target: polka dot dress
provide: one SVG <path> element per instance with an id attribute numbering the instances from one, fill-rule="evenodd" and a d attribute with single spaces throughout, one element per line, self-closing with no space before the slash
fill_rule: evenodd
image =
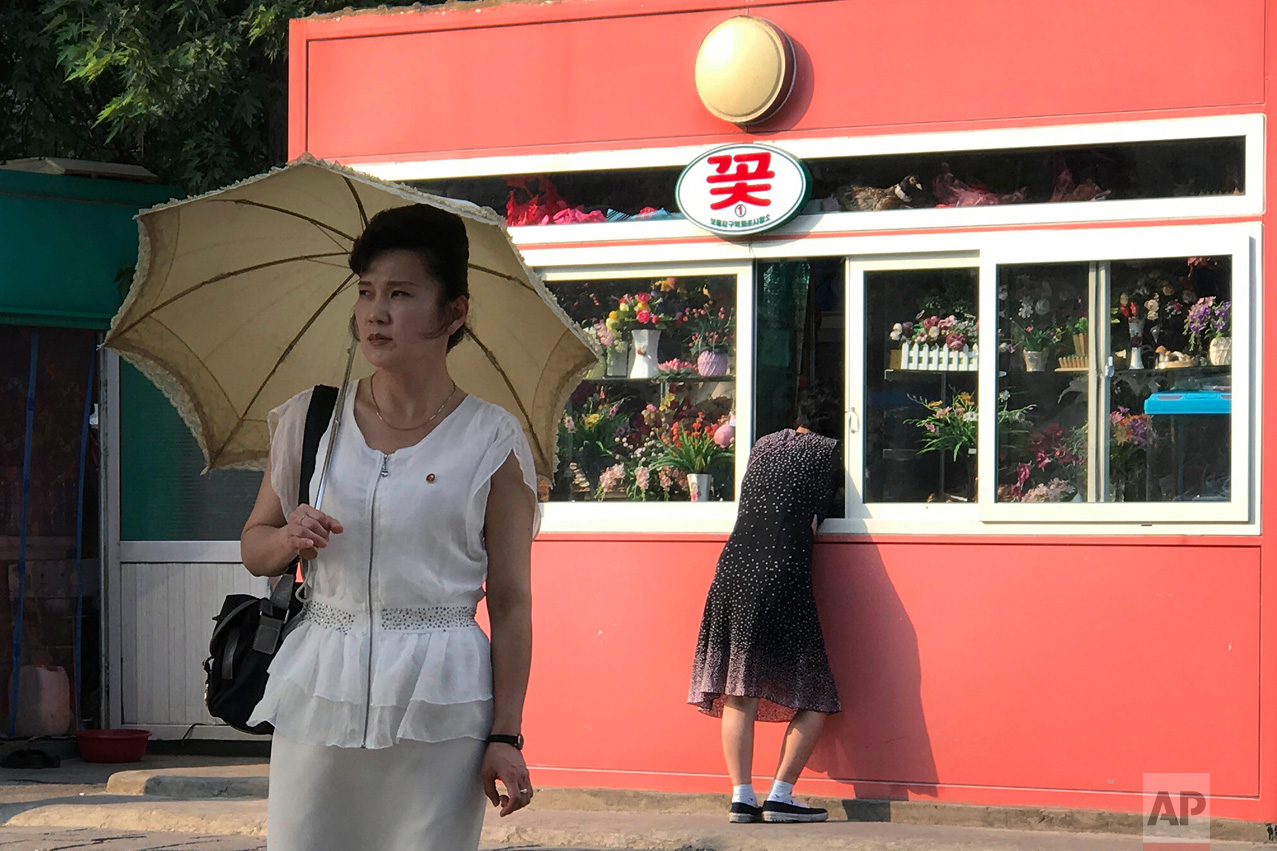
<path id="1" fill-rule="evenodd" d="M 838 442 L 820 435 L 786 430 L 758 439 L 742 482 L 737 521 L 719 560 L 708 595 L 699 635 L 688 702 L 710 715 L 721 716 L 724 695 L 760 697 L 758 720 L 789 721 L 797 709 L 838 712 L 841 707 L 829 664 L 814 599 L 811 577 L 814 515 L 823 519 L 834 496 L 840 470 Z"/>

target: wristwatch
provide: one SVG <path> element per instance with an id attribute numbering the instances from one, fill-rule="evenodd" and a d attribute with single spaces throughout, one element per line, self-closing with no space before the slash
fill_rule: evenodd
<path id="1" fill-rule="evenodd" d="M 486 742 L 490 744 L 497 743 L 510 745 L 521 751 L 524 745 L 524 738 L 521 734 L 515 735 L 493 734 L 488 736 Z"/>

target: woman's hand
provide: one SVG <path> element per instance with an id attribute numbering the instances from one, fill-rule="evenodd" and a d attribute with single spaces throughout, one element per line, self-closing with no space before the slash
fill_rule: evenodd
<path id="1" fill-rule="evenodd" d="M 325 548 L 328 544 L 330 534 L 340 534 L 344 529 L 336 519 L 304 503 L 292 512 L 285 527 L 285 532 L 289 547 L 295 549 L 303 560 L 310 561 L 317 557 L 318 549 Z"/>
<path id="2" fill-rule="evenodd" d="M 511 745 L 500 743 L 489 743 L 486 748 L 481 770 L 481 777 L 485 793 L 494 806 L 501 806 L 499 816 L 504 817 L 528 805 L 532 798 L 533 792 L 527 767 L 520 751 Z M 506 794 L 499 794 L 496 784 L 499 779 L 506 789 Z"/>

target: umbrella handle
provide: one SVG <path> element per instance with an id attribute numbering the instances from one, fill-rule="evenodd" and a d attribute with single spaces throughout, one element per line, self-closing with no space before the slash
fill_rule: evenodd
<path id="1" fill-rule="evenodd" d="M 312 506 L 320 511 L 326 487 L 328 469 L 339 434 L 345 400 L 358 344 L 358 340 L 352 340 L 348 353 L 344 375 L 334 407 L 330 424 L 330 438 L 319 473 L 319 478 Z M 310 576 L 308 571 L 302 571 L 302 585 L 298 592 L 299 599 L 305 600 L 309 597 Z"/>
<path id="2" fill-rule="evenodd" d="M 353 366 L 353 362 L 358 345 L 358 341 L 352 341 L 348 353 L 344 376 L 333 411 L 330 429 L 330 440 L 326 449 L 313 504 L 314 508 L 320 511 L 327 482 L 327 473 L 334 449 L 338 439 L 344 405 Z"/>

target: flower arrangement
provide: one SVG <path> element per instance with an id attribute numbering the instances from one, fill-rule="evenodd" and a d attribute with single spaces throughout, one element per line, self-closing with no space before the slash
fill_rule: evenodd
<path id="1" fill-rule="evenodd" d="M 658 364 L 658 371 L 661 376 L 668 377 L 676 377 L 697 375 L 697 365 L 693 362 L 685 361 L 675 358 Z"/>
<path id="2" fill-rule="evenodd" d="M 595 320 L 591 322 L 586 322 L 582 325 L 588 337 L 597 341 L 601 349 L 605 351 L 613 347 L 618 341 L 617 335 L 607 324 L 606 320 Z"/>
<path id="3" fill-rule="evenodd" d="M 1152 418 L 1146 414 L 1132 414 L 1128 408 L 1118 405 L 1110 414 L 1110 442 L 1109 455 L 1110 485 L 1116 498 L 1124 498 L 1127 485 L 1133 483 L 1137 473 L 1146 462 L 1148 450 L 1157 445 L 1158 436 L 1153 427 Z"/>
<path id="4" fill-rule="evenodd" d="M 919 313 L 915 320 L 893 324 L 889 337 L 894 342 L 907 342 L 926 345 L 943 345 L 950 349 L 960 351 L 975 345 L 978 339 L 978 320 L 970 314 L 942 316 Z"/>
<path id="5" fill-rule="evenodd" d="M 576 415 L 565 414 L 561 423 L 561 432 L 569 436 L 574 458 L 590 462 L 612 457 L 617 432 L 624 427 L 629 419 L 621 413 L 621 404 L 608 401 L 604 388 L 591 393 L 580 403 L 580 409 Z"/>
<path id="6" fill-rule="evenodd" d="M 999 304 L 999 327 L 1005 330 L 999 333 L 999 353 L 1046 351 L 1077 333 L 1073 328 L 1075 323 L 1086 314 L 1085 299 L 1076 295 L 1076 287 L 1027 274 L 1018 274 L 1012 282 L 1001 282 L 997 292 Z"/>
<path id="7" fill-rule="evenodd" d="M 604 322 L 608 330 L 618 334 L 634 330 L 659 330 L 674 326 L 682 322 L 682 314 L 669 311 L 661 294 L 654 292 L 640 292 L 635 294 L 621 296 L 615 309 L 609 312 Z"/>
<path id="8" fill-rule="evenodd" d="M 1015 347 L 1025 351 L 1044 351 L 1063 340 L 1063 329 L 1053 326 L 1045 321 L 1038 323 L 1031 322 L 1025 323 L 1012 320 L 1010 326 L 1012 341 Z"/>
<path id="9" fill-rule="evenodd" d="M 711 308 L 693 308 L 686 311 L 682 320 L 685 327 L 691 331 L 689 339 L 692 354 L 696 355 L 702 352 L 726 353 L 730 348 L 734 323 L 734 313 L 721 306 L 715 311 Z"/>
<path id="10" fill-rule="evenodd" d="M 658 453 L 650 462 L 652 467 L 669 467 L 687 474 L 698 474 L 709 473 L 716 466 L 734 458 L 733 441 L 724 446 L 715 441 L 715 434 L 726 422 L 708 423 L 704 412 L 699 412 L 689 425 L 686 421 L 672 423 L 668 430 L 657 433 Z"/>
<path id="11" fill-rule="evenodd" d="M 1188 336 L 1190 349 L 1198 351 L 1203 350 L 1212 338 L 1229 336 L 1231 328 L 1231 303 L 1227 301 L 1217 301 L 1214 295 L 1197 300 L 1187 311 L 1184 329 Z"/>
<path id="12" fill-rule="evenodd" d="M 914 399 L 929 411 L 928 415 L 905 422 L 920 427 L 925 433 L 923 446 L 917 454 L 942 451 L 950 453 L 955 461 L 967 450 L 977 447 L 978 410 L 974 394 L 967 392 L 954 393 L 953 401 L 946 405 L 942 400 L 930 401 Z M 999 396 L 999 404 L 997 416 L 1000 434 L 1025 430 L 1025 413 L 1031 408 L 1012 409 L 1008 408 L 1009 392 L 1003 391 Z"/>
<path id="13" fill-rule="evenodd" d="M 1016 452 L 1019 456 L 1031 455 L 1033 459 L 1017 461 L 1014 465 L 1014 483 L 1004 489 L 1000 496 L 1008 501 L 1029 502 L 1060 502 L 1077 494 L 1077 488 L 1070 480 L 1081 460 L 1063 427 L 1056 423 L 1051 423 L 1030 434 L 1024 452 Z"/>

